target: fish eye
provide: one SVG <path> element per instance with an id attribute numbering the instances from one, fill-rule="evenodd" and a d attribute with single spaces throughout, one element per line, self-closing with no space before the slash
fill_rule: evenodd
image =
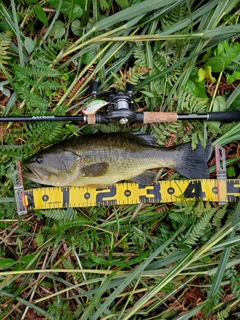
<path id="1" fill-rule="evenodd" d="M 43 158 L 39 157 L 37 157 L 36 160 L 37 163 L 41 164 L 43 162 Z"/>

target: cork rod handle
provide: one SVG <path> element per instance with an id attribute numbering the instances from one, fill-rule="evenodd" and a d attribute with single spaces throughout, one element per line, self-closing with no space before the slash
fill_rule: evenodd
<path id="1" fill-rule="evenodd" d="M 173 112 L 144 112 L 143 115 L 144 118 L 143 123 L 147 124 L 148 123 L 152 123 L 169 122 L 173 122 L 177 121 L 178 117 L 177 113 Z"/>

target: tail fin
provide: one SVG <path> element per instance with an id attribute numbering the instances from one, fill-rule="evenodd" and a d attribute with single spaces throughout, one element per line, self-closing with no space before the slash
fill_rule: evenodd
<path id="1" fill-rule="evenodd" d="M 206 147 L 205 149 L 199 141 L 198 145 L 197 145 L 196 149 L 192 150 L 191 143 L 187 143 L 179 146 L 175 149 L 178 151 L 178 161 L 175 170 L 182 175 L 190 179 L 203 179 L 209 177 L 209 173 L 207 165 L 208 160 L 211 156 L 212 151 L 212 147 L 211 143 L 208 139 Z"/>

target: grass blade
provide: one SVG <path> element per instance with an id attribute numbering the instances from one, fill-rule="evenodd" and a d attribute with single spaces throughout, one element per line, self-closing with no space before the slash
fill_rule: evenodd
<path id="1" fill-rule="evenodd" d="M 23 66 L 24 66 L 24 61 L 23 48 L 22 44 L 20 31 L 18 23 L 17 15 L 15 5 L 15 1 L 13 0 L 11 0 L 11 2 L 13 17 L 15 26 L 15 30 L 18 43 L 18 52 L 20 61 L 20 65 Z"/>
<path id="2" fill-rule="evenodd" d="M 108 288 L 111 281 L 118 271 L 119 270 L 117 270 L 104 279 L 98 290 L 94 296 L 94 297 L 82 316 L 81 317 L 82 320 L 87 320 L 92 313 L 92 311 L 96 308 L 97 311 L 98 309 L 98 307 L 99 301 L 101 297 Z M 94 314 L 96 312 L 95 310 Z"/>
<path id="3" fill-rule="evenodd" d="M 184 227 L 183 225 L 178 231 L 176 231 L 172 237 L 162 245 L 154 252 L 142 263 L 131 273 L 130 273 L 120 286 L 117 287 L 114 291 L 102 305 L 98 307 L 98 311 L 96 312 L 92 318 L 92 320 L 97 320 L 102 313 L 108 308 L 111 303 L 128 285 L 141 274 L 142 271 L 148 266 L 151 261 L 157 257 L 160 253 L 162 251 L 179 235 L 179 233 L 183 231 Z"/>
<path id="4" fill-rule="evenodd" d="M 125 320 L 129 319 L 134 315 L 143 307 L 145 306 L 150 299 L 175 277 L 184 269 L 186 265 L 192 258 L 194 254 L 194 251 L 190 250 L 190 252 L 173 268 L 170 271 L 152 290 L 150 290 L 140 299 L 138 301 L 130 311 L 126 313 L 126 314 L 123 318 L 123 320 Z"/>
<path id="5" fill-rule="evenodd" d="M 208 295 L 208 299 L 211 299 L 216 295 L 220 288 L 222 279 L 225 271 L 226 269 L 226 265 L 227 265 L 231 250 L 231 248 L 225 248 L 223 252 L 221 258 L 219 262 L 219 265 L 211 288 Z M 233 226 L 239 222 L 240 220 L 240 202 L 239 202 L 233 216 L 232 225 Z M 230 241 L 234 238 L 235 234 L 235 233 L 234 229 L 228 236 L 226 241 Z"/>
<path id="6" fill-rule="evenodd" d="M 55 318 L 47 313 L 46 311 L 39 307 L 38 307 L 34 304 L 20 297 L 16 297 L 16 300 L 24 305 L 25 305 L 34 310 L 40 314 L 41 314 L 51 320 L 55 320 Z M 7 292 L 3 290 L 1 290 L 0 293 L 3 297 L 4 296 L 12 298 L 14 297 L 14 295 Z"/>
<path id="7" fill-rule="evenodd" d="M 96 23 L 94 27 L 96 31 L 97 30 L 100 31 L 109 27 L 117 23 L 119 23 L 123 21 L 131 21 L 131 20 L 136 18 L 136 12 L 138 16 L 138 17 L 142 18 L 142 16 L 146 14 L 150 11 L 153 11 L 163 7 L 167 7 L 172 4 L 175 3 L 179 4 L 183 2 L 182 0 L 175 1 L 175 0 L 147 0 L 128 8 L 121 11 L 111 16 Z M 133 23 L 136 24 L 137 20 Z"/>

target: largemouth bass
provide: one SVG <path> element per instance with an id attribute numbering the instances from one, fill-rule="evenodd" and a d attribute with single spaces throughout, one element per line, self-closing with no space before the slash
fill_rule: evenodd
<path id="1" fill-rule="evenodd" d="M 76 138 L 65 140 L 47 148 L 33 156 L 25 165 L 31 172 L 25 173 L 24 177 L 38 183 L 55 186 L 103 186 L 110 185 L 122 180 L 130 180 L 145 185 L 152 184 L 154 179 L 154 172 L 145 170 L 156 168 L 163 167 L 170 168 L 184 176 L 191 179 L 198 178 L 206 178 L 209 176 L 207 164 L 211 154 L 211 143 L 207 141 L 207 147 L 205 148 L 199 143 L 195 150 L 191 150 L 191 143 L 188 143 L 168 148 L 161 148 L 157 146 L 155 140 L 152 136 L 145 133 L 138 132 L 136 133 L 117 133 L 84 135 Z"/>

